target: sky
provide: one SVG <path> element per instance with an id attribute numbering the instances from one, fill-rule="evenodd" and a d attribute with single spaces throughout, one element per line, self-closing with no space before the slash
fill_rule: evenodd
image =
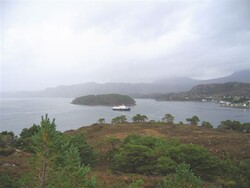
<path id="1" fill-rule="evenodd" d="M 59 0 L 0 0 L 1 21 L 0 26 L 1 35 L 0 42 L 0 57 L 1 61 L 0 72 L 0 91 L 26 91 L 39 90 L 60 85 L 68 85 L 89 82 L 105 83 L 110 82 L 128 82 L 133 83 L 150 82 L 160 79 L 175 77 L 189 77 L 197 79 L 208 79 L 226 76 L 238 71 L 250 68 L 250 0 L 199 0 L 131 1 L 109 1 Z"/>

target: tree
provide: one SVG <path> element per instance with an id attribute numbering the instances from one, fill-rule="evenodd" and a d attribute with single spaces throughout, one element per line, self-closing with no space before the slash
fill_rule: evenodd
<path id="1" fill-rule="evenodd" d="M 192 125 L 197 126 L 199 121 L 200 121 L 198 117 L 199 116 L 194 116 L 191 118 L 187 118 L 186 121 L 190 123 Z"/>
<path id="2" fill-rule="evenodd" d="M 127 119 L 125 115 L 120 115 L 122 116 L 118 116 L 112 119 L 111 123 L 113 124 L 126 123 L 127 121 Z"/>
<path id="3" fill-rule="evenodd" d="M 31 187 L 38 187 L 42 188 L 49 187 L 89 187 L 95 183 L 94 178 L 88 175 L 90 171 L 90 168 L 83 165 L 81 163 L 79 152 L 77 147 L 69 143 L 61 133 L 56 130 L 55 120 L 54 118 L 51 122 L 46 113 L 45 119 L 42 115 L 41 125 L 40 123 L 40 129 L 37 134 L 33 136 L 34 142 L 34 154 L 31 161 L 34 169 L 31 173 L 32 175 L 21 184 L 24 185 L 28 185 Z"/>
<path id="4" fill-rule="evenodd" d="M 83 187 L 81 188 L 90 187 L 94 187 L 96 182 L 95 177 L 93 176 L 88 177 L 88 176 L 91 171 L 92 170 L 88 167 L 83 165 L 81 165 L 81 160 L 78 151 L 77 147 L 74 146 L 67 143 L 63 145 L 64 150 L 62 162 L 58 168 L 57 174 L 57 178 L 54 178 L 52 182 L 51 183 L 57 186 L 54 187 L 60 187 L 64 188 L 73 187 Z"/>
<path id="5" fill-rule="evenodd" d="M 32 137 L 38 133 L 41 127 L 38 125 L 33 124 L 33 126 L 29 128 L 24 128 L 20 134 L 20 136 L 18 140 L 18 147 L 23 150 L 26 151 L 30 152 L 34 152 L 33 149 L 33 141 Z"/>
<path id="6" fill-rule="evenodd" d="M 241 127 L 241 129 L 243 132 L 250 133 L 250 123 L 243 123 Z"/>
<path id="7" fill-rule="evenodd" d="M 146 115 L 136 114 L 136 115 L 132 117 L 132 121 L 135 122 L 146 122 L 147 119 L 148 121 L 148 117 Z"/>
<path id="8" fill-rule="evenodd" d="M 198 145 L 192 144 L 182 144 L 178 146 L 173 148 L 169 151 L 170 158 L 171 157 L 175 162 L 179 163 L 186 162 L 184 163 L 189 164 L 195 174 L 198 175 L 203 178 L 209 180 L 213 179 L 217 176 L 222 174 L 224 166 L 222 165 L 222 161 L 217 157 L 210 153 L 207 148 Z"/>
<path id="9" fill-rule="evenodd" d="M 56 162 L 59 156 L 60 151 L 59 153 L 61 143 L 59 142 L 62 140 L 61 135 L 56 130 L 55 120 L 54 118 L 51 122 L 46 113 L 45 119 L 42 115 L 41 125 L 40 123 L 41 128 L 38 133 L 34 136 L 35 146 L 34 148 L 35 154 L 33 157 L 33 164 L 35 168 L 36 172 L 35 177 L 37 177 L 39 184 L 39 188 L 43 188 L 47 187 L 50 181 L 55 177 L 56 177 Z"/>
<path id="10" fill-rule="evenodd" d="M 100 118 L 98 121 L 99 124 L 105 124 L 105 118 Z"/>
<path id="11" fill-rule="evenodd" d="M 12 131 L 8 132 L 9 131 L 4 131 L 0 133 L 0 147 L 4 148 L 9 147 L 7 148 L 13 147 L 16 143 L 17 138 Z"/>
<path id="12" fill-rule="evenodd" d="M 165 114 L 165 116 L 161 119 L 164 121 L 168 123 L 169 124 L 173 124 L 174 120 L 175 117 L 168 113 L 169 114 Z"/>
<path id="13" fill-rule="evenodd" d="M 204 121 L 203 121 L 201 125 L 201 127 L 209 128 L 213 128 L 213 127 L 210 122 Z"/>
<path id="14" fill-rule="evenodd" d="M 96 156 L 93 149 L 87 142 L 86 137 L 82 134 L 77 134 L 73 135 L 70 135 L 68 138 L 70 144 L 74 146 L 78 149 L 81 163 L 81 165 L 90 165 L 90 166 L 94 165 L 94 164 L 96 160 Z"/>
<path id="15" fill-rule="evenodd" d="M 242 130 L 241 123 L 239 121 L 235 121 L 228 120 L 224 121 L 221 121 L 220 126 L 219 124 L 218 128 L 231 130 L 235 130 L 240 131 Z"/>

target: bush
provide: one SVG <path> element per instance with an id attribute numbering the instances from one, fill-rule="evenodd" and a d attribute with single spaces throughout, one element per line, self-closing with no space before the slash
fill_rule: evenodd
<path id="1" fill-rule="evenodd" d="M 169 141 L 149 136 L 130 135 L 124 139 L 123 143 L 119 149 L 115 151 L 114 158 L 114 164 L 113 169 L 128 173 L 136 173 L 148 175 L 166 175 L 174 172 L 177 165 L 184 162 L 189 165 L 193 171 L 193 173 L 205 179 L 209 180 L 214 179 L 214 176 L 221 175 L 222 171 L 225 167 L 219 158 L 210 153 L 207 149 L 201 146 L 189 144 L 181 144 L 175 141 Z"/>
<path id="2" fill-rule="evenodd" d="M 171 158 L 172 159 L 176 161 L 177 163 L 181 163 L 185 162 L 187 165 L 188 163 L 195 174 L 201 177 L 209 180 L 213 179 L 216 175 L 220 175 L 222 172 L 222 166 L 223 166 L 220 159 L 212 154 L 204 147 L 198 145 L 188 144 L 182 144 L 170 150 L 169 154 Z"/>
<path id="3" fill-rule="evenodd" d="M 0 147 L 3 148 L 9 147 L 13 147 L 17 144 L 16 143 L 17 138 L 12 131 L 10 132 L 6 131 L 4 131 L 0 133 Z"/>
<path id="4" fill-rule="evenodd" d="M 20 186 L 17 186 L 17 185 L 13 179 L 14 178 L 12 178 L 8 175 L 1 175 L 0 178 L 0 187 L 5 188 L 16 188 Z"/>
<path id="5" fill-rule="evenodd" d="M 7 156 L 11 155 L 15 153 L 15 149 L 13 148 L 0 148 L 0 155 L 3 156 Z"/>
<path id="6" fill-rule="evenodd" d="M 95 164 L 96 160 L 96 156 L 92 147 L 88 144 L 84 135 L 82 134 L 75 134 L 77 135 L 72 135 L 68 137 L 70 144 L 71 144 L 77 148 L 79 152 L 80 158 L 82 164 L 87 165 L 93 166 Z"/>
<path id="7" fill-rule="evenodd" d="M 201 187 L 202 183 L 202 182 L 199 177 L 195 176 L 190 167 L 188 164 L 183 163 L 179 165 L 178 165 L 176 169 L 176 172 L 173 178 L 166 177 L 163 182 L 159 187 L 162 188 L 171 188 L 184 187 L 197 188 Z"/>

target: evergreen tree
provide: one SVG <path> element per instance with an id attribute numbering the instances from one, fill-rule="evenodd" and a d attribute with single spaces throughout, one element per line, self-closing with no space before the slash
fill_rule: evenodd
<path id="1" fill-rule="evenodd" d="M 203 121 L 201 125 L 201 127 L 209 128 L 213 128 L 212 124 L 210 122 L 204 121 Z"/>
<path id="2" fill-rule="evenodd" d="M 197 126 L 199 121 L 201 120 L 197 117 L 199 116 L 194 116 L 191 118 L 187 118 L 186 121 L 188 122 L 192 125 Z"/>
<path id="3" fill-rule="evenodd" d="M 65 188 L 72 187 L 92 187 L 95 183 L 95 178 L 88 175 L 90 172 L 90 168 L 83 165 L 82 166 L 78 148 L 70 143 L 66 139 L 61 133 L 56 130 L 55 119 L 51 121 L 46 114 L 45 119 L 42 115 L 42 120 L 40 126 L 40 128 L 37 134 L 33 136 L 34 150 L 33 148 L 34 153 L 31 162 L 33 166 L 33 170 L 30 174 L 26 174 L 19 180 L 21 187 L 38 187 L 42 188 L 53 187 L 61 187 Z"/>
<path id="4" fill-rule="evenodd" d="M 146 122 L 147 119 L 148 121 L 148 117 L 146 115 L 136 114 L 136 115 L 132 117 L 132 121 L 134 122 L 138 122 L 136 123 L 141 122 Z"/>
<path id="5" fill-rule="evenodd" d="M 98 121 L 99 124 L 105 124 L 105 118 L 100 118 Z"/>
<path id="6" fill-rule="evenodd" d="M 167 122 L 169 124 L 173 124 L 174 120 L 175 117 L 172 115 L 168 113 L 169 114 L 165 114 L 165 115 L 162 119 L 162 120 Z"/>

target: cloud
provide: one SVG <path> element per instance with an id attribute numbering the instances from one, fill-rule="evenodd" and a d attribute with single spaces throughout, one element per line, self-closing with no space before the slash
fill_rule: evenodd
<path id="1" fill-rule="evenodd" d="M 249 26 L 249 1 L 245 0 L 216 1 L 214 0 L 194 1 L 135 1 L 108 2 L 100 1 L 16 1 L 2 1 L 2 59 L 1 65 L 2 81 L 2 90 L 34 90 L 56 85 L 80 83 L 89 81 L 106 82 L 148 82 L 165 77 L 180 76 L 190 76 L 198 78 L 211 78 L 228 74 L 238 70 L 250 68 L 249 45 L 250 41 Z"/>

